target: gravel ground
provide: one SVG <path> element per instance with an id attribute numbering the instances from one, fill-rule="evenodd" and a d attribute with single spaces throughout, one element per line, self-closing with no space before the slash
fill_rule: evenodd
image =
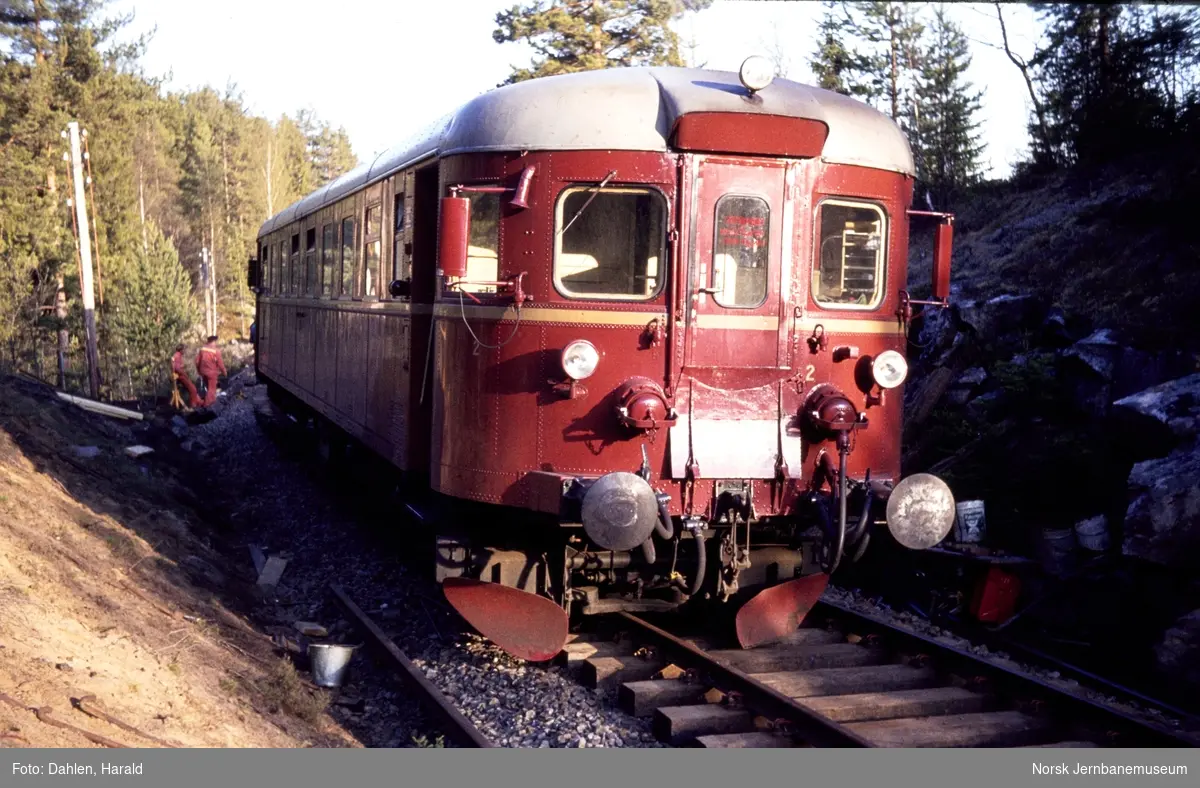
<path id="1" fill-rule="evenodd" d="M 1144 719 L 1158 726 L 1183 731 L 1183 726 L 1179 720 L 1158 710 L 1127 702 L 1083 686 L 1076 680 L 1063 677 L 1058 671 L 1020 662 L 1005 652 L 991 649 L 931 623 L 922 617 L 906 611 L 896 611 L 887 605 L 853 590 L 838 588 L 831 585 L 827 587 L 822 598 L 880 618 L 900 628 L 930 637 L 939 643 L 966 651 L 1000 667 L 1025 673 L 1038 678 L 1070 694 L 1105 705 L 1127 714 Z M 1184 731 L 1196 741 L 1200 746 L 1200 731 Z"/>
<path id="2" fill-rule="evenodd" d="M 359 642 L 327 588 L 330 583 L 339 583 L 473 723 L 499 747 L 658 747 L 647 722 L 624 715 L 607 697 L 581 686 L 564 667 L 531 664 L 512 658 L 472 632 L 449 607 L 421 561 L 432 561 L 432 548 L 418 556 L 405 555 L 400 535 L 406 524 L 396 504 L 376 505 L 374 513 L 346 504 L 347 493 L 362 492 L 384 499 L 388 493 L 366 485 L 358 489 L 334 488 L 314 460 L 304 459 L 284 441 L 271 440 L 256 418 L 255 407 L 266 408 L 265 386 L 242 385 L 253 373 L 232 381 L 217 419 L 175 432 L 209 470 L 208 488 L 233 532 L 225 538 L 240 549 L 249 566 L 248 544 L 262 545 L 268 553 L 289 553 L 289 564 L 274 594 L 260 602 L 253 615 L 268 633 L 296 639 L 295 621 L 310 621 L 328 627 L 333 640 Z M 368 747 L 441 746 L 435 730 L 390 669 L 369 659 L 370 648 L 359 649 L 351 665 L 350 683 L 333 695 L 329 713 Z"/>

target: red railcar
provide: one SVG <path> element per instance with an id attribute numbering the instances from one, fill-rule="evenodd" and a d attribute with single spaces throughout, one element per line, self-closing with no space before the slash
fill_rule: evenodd
<path id="1" fill-rule="evenodd" d="M 447 593 L 472 623 L 518 653 L 540 653 L 503 627 L 552 603 L 558 611 L 669 610 L 696 598 L 727 600 L 835 568 L 844 556 L 856 557 L 881 526 L 906 547 L 928 547 L 946 535 L 954 504 L 944 484 L 924 474 L 901 481 L 900 448 L 905 340 L 912 302 L 904 291 L 914 164 L 906 139 L 890 118 L 842 95 L 758 74 L 752 58 L 740 74 L 673 68 L 616 69 L 537 79 L 482 94 L 420 135 L 290 206 L 263 225 L 250 278 L 257 291 L 257 370 L 276 396 L 317 416 L 326 434 L 343 434 L 368 446 L 405 474 L 421 516 L 438 523 L 438 578 L 466 577 L 487 583 L 447 582 Z M 781 613 L 800 611 L 821 585 L 797 580 L 794 589 L 767 596 L 745 632 L 770 630 Z M 944 303 L 948 283 L 949 217 L 938 215 L 934 298 Z"/>

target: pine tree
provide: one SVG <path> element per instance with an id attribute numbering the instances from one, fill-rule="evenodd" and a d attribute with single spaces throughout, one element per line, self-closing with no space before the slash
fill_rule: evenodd
<path id="1" fill-rule="evenodd" d="M 981 94 L 964 78 L 971 61 L 968 41 L 963 31 L 948 18 L 940 7 L 935 10 L 926 53 L 922 61 L 916 92 L 916 106 L 920 110 L 913 113 L 919 146 L 915 152 L 918 177 L 925 182 L 939 204 L 947 199 L 954 190 L 978 182 L 981 170 L 980 159 L 983 148 L 979 138 L 977 117 Z"/>
<path id="2" fill-rule="evenodd" d="M 845 11 L 850 31 L 865 44 L 864 74 L 870 98 L 878 102 L 881 109 L 898 122 L 908 121 L 910 132 L 916 122 L 912 117 L 915 106 L 915 80 L 920 67 L 922 26 L 917 17 L 919 10 L 909 4 L 890 2 L 855 3 L 856 14 Z"/>
<path id="3" fill-rule="evenodd" d="M 825 9 L 817 32 L 817 47 L 809 62 L 819 87 L 865 100 L 869 102 L 877 98 L 877 92 L 866 76 L 871 68 L 868 58 L 847 42 L 851 35 L 854 27 L 844 7 L 845 3 L 834 0 L 827 0 L 824 4 Z"/>
<path id="4" fill-rule="evenodd" d="M 687 12 L 707 8 L 713 0 L 546 0 L 531 0 L 523 5 L 516 5 L 497 14 L 493 38 L 498 43 L 522 41 L 531 45 L 537 54 L 530 68 L 515 68 L 505 84 L 551 75 L 624 66 L 684 65 L 678 36 L 669 25 Z"/>
<path id="5" fill-rule="evenodd" d="M 126 375 L 134 379 L 136 388 L 154 390 L 165 378 L 168 361 L 174 346 L 192 326 L 198 315 L 192 295 L 192 282 L 181 262 L 174 246 L 152 222 L 148 228 L 148 245 L 145 251 L 139 249 L 124 274 L 117 282 L 116 297 L 107 315 L 106 328 L 112 336 L 110 344 L 127 366 Z"/>

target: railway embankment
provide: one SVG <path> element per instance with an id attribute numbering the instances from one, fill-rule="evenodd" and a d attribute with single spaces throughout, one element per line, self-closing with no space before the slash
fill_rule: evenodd
<path id="1" fill-rule="evenodd" d="M 303 428 L 272 410 L 250 369 L 234 375 L 215 408 L 186 416 L 160 412 L 132 421 L 92 414 L 60 400 L 47 386 L 10 377 L 0 383 L 0 746 L 103 746 L 103 740 L 135 746 L 370 747 L 453 746 L 386 660 L 380 660 L 330 592 L 334 582 L 406 653 L 412 662 L 494 745 L 536 747 L 659 746 L 647 722 L 624 715 L 607 696 L 580 685 L 566 665 L 529 665 L 513 659 L 465 629 L 426 572 L 433 549 L 369 462 L 347 457 L 339 471 L 317 464 Z M 327 641 L 356 647 L 342 687 L 318 688 L 306 657 L 307 644 Z M 144 736 L 86 712 L 84 708 L 108 714 Z M 269 563 L 283 573 L 266 585 Z"/>
<path id="2" fill-rule="evenodd" d="M 930 311 L 914 322 L 909 343 L 914 372 L 906 391 L 905 472 L 928 470 L 948 480 L 960 500 L 985 500 L 988 544 L 1043 562 L 1050 578 L 1042 600 L 1020 625 L 1070 644 L 1078 652 L 1105 653 L 1132 672 L 1152 673 L 1162 685 L 1200 690 L 1200 491 L 1200 337 L 1193 328 L 1200 306 L 1200 274 L 1190 216 L 1200 195 L 1200 159 L 1194 151 L 1158 152 L 1100 170 L 1025 177 L 981 187 L 957 206 L 952 308 Z M 917 294 L 928 277 L 927 238 L 915 237 L 910 281 Z"/>

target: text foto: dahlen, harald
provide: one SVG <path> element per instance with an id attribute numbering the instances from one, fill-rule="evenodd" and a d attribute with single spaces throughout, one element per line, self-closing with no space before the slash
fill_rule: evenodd
<path id="1" fill-rule="evenodd" d="M 143 775 L 143 764 L 139 762 L 122 764 L 114 763 L 102 763 L 97 766 L 90 764 L 68 763 L 50 763 L 43 765 L 13 762 L 12 775 L 76 775 L 85 776 L 108 775 Z"/>
<path id="2" fill-rule="evenodd" d="M 1173 775 L 1186 776 L 1189 768 L 1185 765 L 1163 765 L 1159 764 L 1143 765 L 1135 765 L 1087 764 L 1077 763 L 1072 766 L 1065 762 L 1058 764 L 1050 764 L 1033 762 L 1032 767 L 1032 775 Z"/>

